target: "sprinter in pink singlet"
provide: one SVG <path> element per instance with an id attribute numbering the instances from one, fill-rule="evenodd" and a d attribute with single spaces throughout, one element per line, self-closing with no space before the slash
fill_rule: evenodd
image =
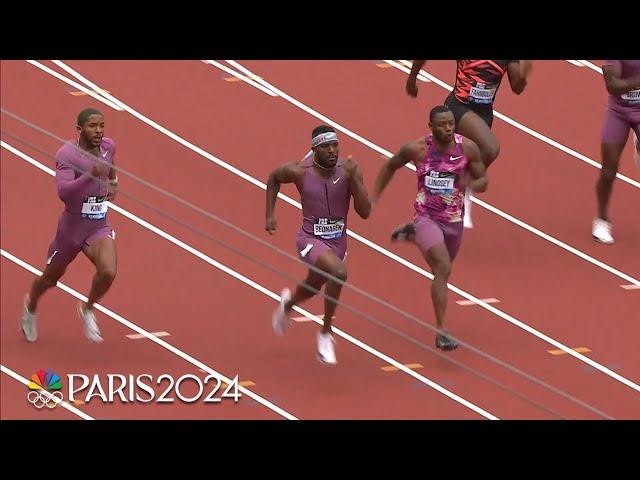
<path id="1" fill-rule="evenodd" d="M 347 219 L 351 197 L 353 197 L 355 210 L 364 220 L 369 216 L 371 205 L 363 180 L 363 174 L 353 159 L 340 160 L 338 138 L 333 128 L 324 125 L 315 128 L 312 133 L 311 151 L 302 161 L 289 163 L 274 170 L 270 175 L 267 186 L 266 217 L 266 230 L 272 235 L 276 228 L 274 211 L 277 195 L 282 183 L 294 183 L 300 193 L 303 212 L 303 224 L 296 237 L 297 252 L 300 259 L 344 282 L 347 278 L 347 270 L 344 263 L 347 244 Z M 304 283 L 299 283 L 292 297 L 289 288 L 282 291 L 280 305 L 273 313 L 272 324 L 276 335 L 283 335 L 290 323 L 289 314 L 293 306 L 311 298 L 326 284 L 325 295 L 339 300 L 342 284 L 310 269 Z M 317 357 L 323 364 L 337 364 L 331 333 L 331 326 L 337 303 L 325 297 L 324 312 L 324 325 L 317 338 Z M 315 291 L 309 290 L 305 285 L 312 287 Z"/>
<path id="2" fill-rule="evenodd" d="M 104 136 L 104 118 L 101 112 L 92 108 L 86 108 L 78 115 L 77 122 L 78 139 L 68 141 L 56 152 L 56 182 L 58 195 L 65 205 L 65 209 L 60 216 L 56 235 L 49 248 L 46 266 L 42 275 L 34 280 L 29 294 L 25 296 L 22 318 L 22 329 L 27 341 L 33 342 L 37 340 L 36 311 L 39 299 L 50 288 L 54 286 L 81 250 L 97 268 L 86 303 L 80 302 L 76 308 L 84 327 L 85 334 L 92 342 L 101 342 L 102 339 L 92 307 L 109 289 L 116 275 L 115 233 L 107 222 L 107 202 L 116 196 L 117 180 L 114 164 L 116 146 L 114 141 Z"/>
<path id="3" fill-rule="evenodd" d="M 460 249 L 463 229 L 465 187 L 475 192 L 482 192 L 486 190 L 488 182 L 479 149 L 473 141 L 454 133 L 455 129 L 454 113 L 446 106 L 437 106 L 430 112 L 429 124 L 432 134 L 408 143 L 383 166 L 376 180 L 374 192 L 371 201 L 375 204 L 397 170 L 411 161 L 416 167 L 418 178 L 418 191 L 414 205 L 415 210 L 414 225 L 404 226 L 396 233 L 396 237 L 415 242 L 429 265 L 434 276 L 431 292 L 433 306 L 439 331 L 436 337 L 436 346 L 446 351 L 453 350 L 459 345 L 448 333 L 446 326 L 447 286 L 452 262 Z"/>

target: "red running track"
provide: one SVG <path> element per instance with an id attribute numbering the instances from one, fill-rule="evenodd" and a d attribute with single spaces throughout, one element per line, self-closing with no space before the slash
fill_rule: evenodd
<path id="1" fill-rule="evenodd" d="M 169 331 L 168 341 L 219 371 L 255 382 L 251 389 L 299 418 L 483 418 L 402 372 L 383 372 L 383 361 L 339 338 L 337 369 L 322 368 L 313 357 L 315 326 L 300 323 L 283 339 L 272 338 L 269 319 L 275 302 L 114 212 L 109 215 L 118 233 L 119 276 L 104 304 L 150 331 Z M 571 347 L 587 346 L 593 359 L 637 383 L 640 364 L 632 346 L 639 332 L 631 316 L 638 296 L 619 287 L 622 280 L 477 207 L 473 212 L 478 226 L 467 237 L 450 282 L 481 298 L 496 297 L 502 301 L 495 306 Z M 264 182 L 274 165 L 300 157 L 305 151 L 310 131 L 319 121 L 278 98 L 272 98 L 244 84 L 224 81 L 221 71 L 197 62 L 68 62 L 72 66 L 129 105 L 197 145 Z M 293 239 L 301 213 L 279 201 L 279 232 L 274 238 L 263 234 L 264 192 L 210 162 L 129 115 L 106 108 L 108 135 L 117 139 L 120 165 L 292 253 Z M 505 126 L 501 132 L 502 156 L 491 173 L 492 189 L 483 199 L 633 276 L 638 276 L 638 256 L 630 246 L 639 231 L 631 225 L 615 248 L 603 249 L 580 237 L 579 217 L 591 218 L 570 194 L 562 208 L 576 213 L 558 220 L 558 197 L 565 198 L 561 185 L 580 193 L 597 170 Z M 68 373 L 82 364 L 86 371 L 107 372 L 168 372 L 197 372 L 196 368 L 146 340 L 128 341 L 124 327 L 103 316 L 104 345 L 88 345 L 80 331 L 65 328 L 75 321 L 72 301 L 64 292 L 55 292 L 61 303 L 43 300 L 39 343 L 26 346 L 11 318 L 19 318 L 20 300 L 33 275 L 3 259 L 2 292 L 3 363 L 27 377 L 52 358 L 67 359 L 53 370 Z M 405 74 L 379 69 L 371 62 L 324 62 L 332 68 L 320 68 L 312 61 L 286 74 L 286 62 L 246 64 L 281 89 L 388 149 L 418 134 L 424 110 L 394 94 Z M 555 348 L 478 306 L 461 307 L 452 302 L 450 321 L 459 337 L 619 418 L 637 418 L 639 393 L 567 355 L 553 356 L 546 351 Z M 2 248 L 40 268 L 61 206 L 39 198 L 56 198 L 52 178 L 2 149 Z M 342 310 L 336 325 L 402 363 L 422 363 L 421 373 L 500 418 L 551 418 L 547 413 Z M 86 98 L 69 96 L 66 85 L 25 63 L 3 62 L 2 106 L 64 137 L 73 136 L 73 118 L 87 103 Z M 430 322 L 428 280 L 350 238 L 349 249 L 350 282 Z M 414 172 L 400 172 L 370 222 L 351 218 L 352 229 L 421 267 L 425 266 L 413 248 L 388 243 L 388 230 L 410 216 Z M 115 202 L 277 293 L 287 281 L 121 197 Z M 155 408 L 93 407 L 98 418 L 236 418 L 279 418 L 265 407 L 243 408 L 244 398 L 235 406 Z M 273 264 L 298 279 L 305 269 L 123 179 L 121 187 Z M 508 384 L 570 418 L 594 418 L 591 413 L 510 374 L 462 349 L 454 357 Z M 562 162 L 567 171 L 565 184 L 551 179 L 531 194 L 514 177 L 509 149 L 549 162 Z M 433 335 L 346 290 L 342 299 L 431 345 Z M 377 153 L 342 135 L 342 148 L 359 158 L 369 189 L 382 161 Z M 85 294 L 91 272 L 88 262 L 80 259 L 63 280 Z M 545 166 L 518 158 L 518 178 L 536 178 Z M 21 134 L 53 153 L 55 146 L 3 119 L 3 130 Z M 637 191 L 626 185 L 616 190 L 614 201 L 637 199 Z M 421 101 L 429 88 L 435 101 L 447 92 L 436 86 L 422 86 Z M 26 185 L 43 193 L 35 199 L 22 199 Z M 331 83 L 319 73 L 340 71 L 340 81 Z M 616 318 L 616 329 L 602 327 L 602 318 Z M 118 349 L 127 350 L 126 362 L 114 362 Z M 79 337 L 55 339 L 57 329 Z M 378 128 L 367 131 L 366 123 L 377 117 Z M 96 347 L 105 355 L 87 363 Z M 305 307 L 319 314 L 319 300 Z M 24 355 L 25 348 L 40 352 L 41 357 Z M 86 344 L 86 353 L 67 347 Z M 44 156 L 22 149 L 44 163 Z M 147 348 L 151 353 L 134 352 L 129 348 Z M 389 281 L 405 287 L 389 290 Z M 62 347 L 67 356 L 55 354 Z"/>

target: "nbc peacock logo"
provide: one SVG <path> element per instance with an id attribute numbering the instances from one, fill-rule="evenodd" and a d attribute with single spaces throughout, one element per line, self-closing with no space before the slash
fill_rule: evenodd
<path id="1" fill-rule="evenodd" d="M 33 374 L 28 385 L 30 390 L 27 396 L 27 400 L 34 405 L 35 408 L 41 409 L 45 407 L 52 409 L 56 407 L 58 403 L 63 400 L 63 396 L 61 392 L 62 386 L 60 377 L 51 370 L 38 370 L 37 373 Z"/>

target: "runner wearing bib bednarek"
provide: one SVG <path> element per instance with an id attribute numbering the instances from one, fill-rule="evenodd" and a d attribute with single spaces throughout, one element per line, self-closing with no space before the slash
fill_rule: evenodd
<path id="1" fill-rule="evenodd" d="M 280 305 L 272 314 L 272 325 L 277 335 L 283 335 L 290 324 L 289 314 L 292 307 L 314 296 L 326 282 L 323 327 L 317 338 L 317 357 L 323 364 L 337 364 L 331 333 L 331 325 L 337 304 L 328 298 L 339 299 L 342 286 L 347 274 L 345 261 L 347 242 L 347 219 L 352 196 L 354 201 L 354 209 L 363 219 L 369 216 L 371 206 L 360 169 L 350 157 L 344 160 L 338 158 L 339 148 L 338 137 L 332 127 L 320 126 L 312 131 L 312 149 L 301 161 L 284 165 L 271 172 L 267 185 L 266 230 L 272 235 L 277 224 L 273 213 L 278 192 L 282 183 L 294 183 L 300 193 L 303 217 L 302 225 L 296 236 L 297 256 L 311 267 L 304 282 L 298 286 L 293 294 L 286 288 L 282 291 Z"/>
<path id="2" fill-rule="evenodd" d="M 432 133 L 415 141 L 409 142 L 383 166 L 376 180 L 372 201 L 376 202 L 397 170 L 408 163 L 414 163 L 418 181 L 416 198 L 414 203 L 415 215 L 413 223 L 399 227 L 394 233 L 394 239 L 404 239 L 416 243 L 434 275 L 431 294 L 438 330 L 436 346 L 446 351 L 455 350 L 459 344 L 446 331 L 447 284 L 452 264 L 460 249 L 463 230 L 463 220 L 465 215 L 464 192 L 467 188 L 475 192 L 485 191 L 487 187 L 487 178 L 477 145 L 472 141 L 454 132 L 455 124 L 453 113 L 447 106 L 437 106 L 430 112 L 429 127 Z"/>
<path id="3" fill-rule="evenodd" d="M 527 84 L 527 78 L 531 72 L 532 62 L 527 60 L 456 60 L 456 78 L 454 88 L 443 103 L 453 112 L 456 132 L 476 143 L 480 150 L 483 163 L 487 169 L 498 156 L 500 150 L 498 141 L 491 129 L 493 121 L 493 105 L 505 75 L 507 75 L 511 90 L 517 94 L 522 94 Z M 420 70 L 426 61 L 422 60 L 414 60 L 406 86 L 406 90 L 409 95 L 415 97 L 418 92 L 416 81 Z M 467 191 L 464 198 L 465 204 L 464 228 L 472 228 L 471 211 L 471 194 Z"/>
<path id="4" fill-rule="evenodd" d="M 598 204 L 598 216 L 593 220 L 592 229 L 592 236 L 596 241 L 607 244 L 615 243 L 611 232 L 611 221 L 609 217 L 608 210 L 614 180 L 618 171 L 620 159 L 628 138 L 630 130 L 635 133 L 636 138 L 640 137 L 640 60 L 605 60 L 603 66 L 603 75 L 609 95 L 602 132 L 601 142 L 602 166 L 596 187 Z M 636 162 L 639 157 L 640 146 L 636 141 Z"/>
<path id="5" fill-rule="evenodd" d="M 338 160 L 331 174 L 327 176 L 321 176 L 313 167 L 313 153 L 305 157 L 302 163 L 305 173 L 301 200 L 303 216 L 303 222 L 296 238 L 297 250 L 301 259 L 311 265 L 315 265 L 320 255 L 328 250 L 332 250 L 341 261 L 345 259 L 347 240 L 346 229 L 351 196 L 350 183 L 342 165 L 342 161 Z"/>
<path id="6" fill-rule="evenodd" d="M 48 249 L 46 265 L 43 274 L 34 280 L 29 293 L 25 296 L 22 317 L 22 329 L 27 341 L 33 342 L 37 340 L 36 313 L 39 298 L 63 276 L 68 266 L 81 250 L 96 267 L 87 302 L 80 302 L 76 308 L 84 327 L 85 334 L 92 342 L 101 342 L 102 338 L 93 309 L 94 304 L 108 291 L 115 277 L 116 271 L 115 233 L 107 222 L 108 201 L 115 197 L 117 182 L 114 166 L 115 141 L 104 137 L 104 118 L 101 112 L 90 107 L 79 113 L 77 123 L 78 141 L 68 141 L 55 154 L 57 194 L 64 204 L 64 210 L 59 218 L 56 234 Z"/>

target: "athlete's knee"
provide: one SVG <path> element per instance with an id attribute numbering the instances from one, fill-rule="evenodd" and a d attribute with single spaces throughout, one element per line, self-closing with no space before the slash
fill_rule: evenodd
<path id="1" fill-rule="evenodd" d="M 340 280 L 344 282 L 346 282 L 347 278 L 348 278 L 348 274 L 346 266 L 343 264 L 341 264 L 337 266 L 332 270 L 332 275 Z"/>
<path id="2" fill-rule="evenodd" d="M 42 276 L 35 280 L 45 287 L 48 288 L 54 287 L 63 275 L 65 271 L 63 268 L 63 270 L 45 271 Z"/>
<path id="3" fill-rule="evenodd" d="M 489 141 L 484 144 L 481 148 L 482 159 L 484 164 L 487 165 L 491 164 L 498 156 L 500 152 L 500 146 L 497 140 L 492 140 L 494 141 Z"/>
<path id="4" fill-rule="evenodd" d="M 51 288 L 56 285 L 57 281 L 58 281 L 59 277 L 51 275 L 43 274 L 40 278 L 35 281 L 41 285 L 39 286 L 41 286 L 47 289 Z"/>
<path id="5" fill-rule="evenodd" d="M 327 281 L 327 278 L 323 275 L 314 273 L 310 273 L 304 281 L 298 284 L 303 288 L 315 294 L 320 290 Z"/>
<path id="6" fill-rule="evenodd" d="M 114 281 L 117 273 L 117 269 L 115 265 L 113 266 L 104 266 L 97 272 L 102 281 L 110 284 Z"/>
<path id="7" fill-rule="evenodd" d="M 608 182 L 612 182 L 615 180 L 617 172 L 618 169 L 615 167 L 603 166 L 601 170 L 601 173 L 600 178 L 605 181 Z"/>
<path id="8" fill-rule="evenodd" d="M 448 281 L 451 271 L 451 262 L 447 259 L 438 259 L 432 262 L 432 272 L 435 277 L 441 278 Z"/>

